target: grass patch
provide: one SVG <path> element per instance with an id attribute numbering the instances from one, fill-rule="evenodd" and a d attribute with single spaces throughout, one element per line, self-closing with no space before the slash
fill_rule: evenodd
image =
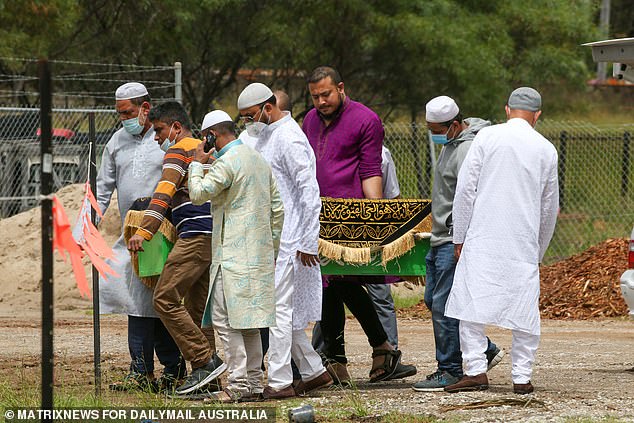
<path id="1" fill-rule="evenodd" d="M 423 299 L 424 291 L 422 290 L 417 290 L 411 291 L 401 290 L 397 291 L 393 290 L 392 293 L 393 298 L 395 307 L 396 310 L 409 308 L 419 303 Z M 408 296 L 408 292 L 411 293 Z"/>

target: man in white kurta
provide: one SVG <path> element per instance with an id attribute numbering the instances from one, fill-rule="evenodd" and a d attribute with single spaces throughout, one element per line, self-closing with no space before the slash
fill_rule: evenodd
<path id="1" fill-rule="evenodd" d="M 304 331 L 309 322 L 321 320 L 321 280 L 318 256 L 319 216 L 321 204 L 316 176 L 315 157 L 304 133 L 288 112 L 280 111 L 275 97 L 270 89 L 263 84 L 255 83 L 246 87 L 238 98 L 238 108 L 245 123 L 250 136 L 257 138 L 255 149 L 260 152 L 270 165 L 277 181 L 285 212 L 285 216 L 279 255 L 276 264 L 276 326 L 270 328 L 268 385 L 264 392 L 264 398 L 284 398 L 294 396 L 296 392 L 292 385 L 291 356 L 298 368 L 303 381 L 296 387 L 298 394 L 330 385 L 332 381 Z"/>
<path id="2" fill-rule="evenodd" d="M 558 207 L 557 151 L 553 145 L 533 128 L 541 113 L 541 97 L 535 89 L 521 86 L 510 95 L 506 109 L 508 119 L 506 123 L 484 128 L 476 136 L 459 172 L 453 209 L 453 240 L 458 260 L 452 288 L 446 306 L 445 315 L 460 320 L 460 342 L 464 364 L 464 376 L 460 381 L 444 389 L 449 392 L 488 389 L 485 325 L 490 324 L 513 330 L 513 341 L 511 355 L 514 393 L 525 394 L 534 391 L 531 383 L 532 367 L 540 337 L 539 295 L 540 291 L 539 266 L 554 232 Z"/>
<path id="3" fill-rule="evenodd" d="M 123 85 L 116 90 L 116 108 L 123 126 L 113 134 L 104 149 L 98 174 L 96 200 L 103 214 L 108 208 L 112 195 L 116 189 L 122 228 L 126 214 L 136 199 L 143 197 L 151 197 L 162 173 L 163 152 L 154 139 L 155 134 L 147 115 L 151 106 L 146 88 L 141 83 L 131 82 Z M 106 261 L 119 275 L 118 279 L 110 276 L 107 281 L 100 278 L 100 313 L 119 313 L 128 315 L 128 341 L 131 358 L 130 373 L 123 384 L 112 384 L 111 389 L 128 389 L 146 385 L 154 379 L 154 351 L 165 368 L 165 376 L 171 379 L 181 379 L 185 373 L 185 368 L 178 348 L 155 312 L 153 304 L 153 290 L 144 285 L 132 270 L 130 255 L 122 234 L 112 248 L 116 259 Z"/>

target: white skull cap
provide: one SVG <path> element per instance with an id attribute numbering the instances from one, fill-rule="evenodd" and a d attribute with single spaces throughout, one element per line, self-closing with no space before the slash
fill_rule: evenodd
<path id="1" fill-rule="evenodd" d="M 147 88 L 142 84 L 137 82 L 129 82 L 124 84 L 117 88 L 115 95 L 116 100 L 127 100 L 142 97 L 148 94 Z"/>
<path id="2" fill-rule="evenodd" d="M 264 84 L 255 82 L 251 84 L 244 88 L 244 89 L 238 97 L 237 106 L 239 110 L 246 109 L 255 105 L 261 104 L 273 96 L 273 93 L 269 87 Z"/>
<path id="3" fill-rule="evenodd" d="M 219 123 L 224 122 L 233 122 L 233 119 L 225 112 L 221 110 L 215 110 L 208 113 L 204 116 L 203 122 L 201 126 L 201 131 L 209 128 Z"/>
<path id="4" fill-rule="evenodd" d="M 451 98 L 447 96 L 438 96 L 429 101 L 426 105 L 426 121 L 432 123 L 442 123 L 450 121 L 459 114 L 459 109 L 455 101 Z"/>

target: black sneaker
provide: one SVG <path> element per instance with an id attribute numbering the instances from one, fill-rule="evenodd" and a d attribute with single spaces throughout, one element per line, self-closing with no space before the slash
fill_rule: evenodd
<path id="1" fill-rule="evenodd" d="M 417 368 L 413 365 L 408 365 L 399 363 L 394 373 L 389 377 L 385 380 L 393 380 L 400 379 L 416 375 L 417 373 Z"/>
<path id="2" fill-rule="evenodd" d="M 496 349 L 490 353 L 486 354 L 487 358 L 487 371 L 489 371 L 498 364 L 502 360 L 505 355 L 505 350 L 496 347 Z"/>
<path id="3" fill-rule="evenodd" d="M 173 375 L 169 374 L 163 374 L 160 378 L 156 380 L 155 385 L 156 383 L 156 388 L 158 392 L 162 392 L 173 393 L 176 388 L 177 387 L 184 382 L 185 376 L 179 378 Z"/>
<path id="4" fill-rule="evenodd" d="M 187 377 L 182 385 L 175 389 L 175 395 L 185 395 L 203 387 L 218 377 L 227 369 L 227 365 L 214 353 L 210 362 L 204 366 L 193 370 L 191 374 Z"/>

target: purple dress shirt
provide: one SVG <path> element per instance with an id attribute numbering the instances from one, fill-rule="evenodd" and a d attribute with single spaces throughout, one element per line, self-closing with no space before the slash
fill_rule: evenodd
<path id="1" fill-rule="evenodd" d="M 302 128 L 306 135 L 314 151 L 316 159 L 316 172 L 321 196 L 337 198 L 365 198 L 362 188 L 362 180 L 376 176 L 381 176 L 382 147 L 384 135 L 382 123 L 377 114 L 367 107 L 346 97 L 339 113 L 327 127 L 315 109 L 310 110 L 305 117 Z"/>

